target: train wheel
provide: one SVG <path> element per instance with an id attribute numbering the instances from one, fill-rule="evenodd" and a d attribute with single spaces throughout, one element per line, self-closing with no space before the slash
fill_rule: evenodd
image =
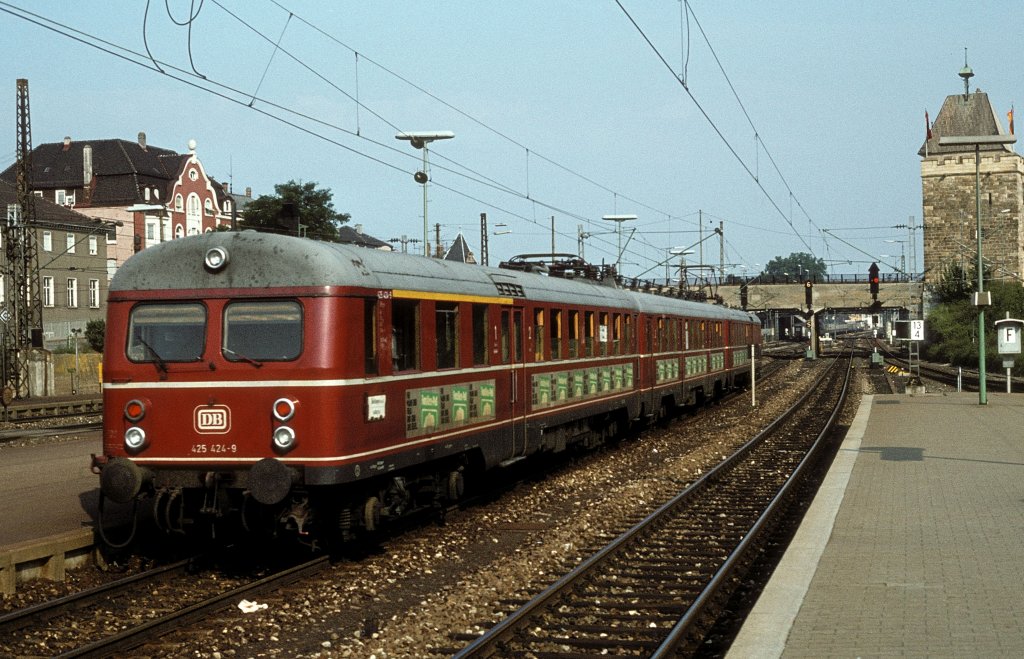
<path id="1" fill-rule="evenodd" d="M 381 518 L 381 511 L 382 507 L 379 499 L 375 496 L 370 496 L 366 501 L 363 508 L 363 525 L 366 530 L 372 532 L 379 529 Z"/>
<path id="2" fill-rule="evenodd" d="M 464 481 L 462 473 L 458 471 L 453 471 L 449 473 L 447 485 L 447 495 L 450 500 L 457 501 L 461 498 L 464 492 Z"/>

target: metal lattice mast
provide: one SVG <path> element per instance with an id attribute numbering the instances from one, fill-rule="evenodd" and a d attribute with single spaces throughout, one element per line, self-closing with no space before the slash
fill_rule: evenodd
<path id="1" fill-rule="evenodd" d="M 32 149 L 28 83 L 27 79 L 17 79 L 17 123 L 16 178 L 17 208 L 8 212 L 8 220 L 4 228 L 5 238 L 5 277 L 6 287 L 4 305 L 4 353 L 5 383 L 11 386 L 18 397 L 28 395 L 28 363 L 29 351 L 33 345 L 33 335 L 38 334 L 37 343 L 42 337 L 42 302 L 40 292 L 38 255 L 35 232 L 35 198 L 31 189 L 31 159 Z"/>

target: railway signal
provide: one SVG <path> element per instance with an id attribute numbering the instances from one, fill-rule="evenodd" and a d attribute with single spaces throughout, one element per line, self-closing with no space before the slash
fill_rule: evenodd
<path id="1" fill-rule="evenodd" d="M 879 289 L 879 268 L 876 263 L 873 262 L 869 268 L 869 274 L 870 292 L 873 300 L 877 300 Z"/>
<path id="2" fill-rule="evenodd" d="M 809 280 L 804 281 L 805 303 L 809 311 L 813 308 L 812 298 L 813 300 L 813 282 Z"/>

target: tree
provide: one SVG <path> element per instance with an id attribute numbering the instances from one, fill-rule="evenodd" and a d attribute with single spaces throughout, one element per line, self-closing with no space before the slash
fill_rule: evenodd
<path id="1" fill-rule="evenodd" d="M 289 228 L 282 221 L 282 211 L 288 203 L 297 213 L 298 222 L 302 225 L 306 237 L 324 241 L 336 242 L 339 238 L 338 228 L 351 219 L 350 214 L 337 212 L 334 208 L 330 189 L 318 189 L 315 182 L 297 182 L 293 180 L 286 183 L 275 185 L 275 195 L 262 195 L 246 206 L 244 223 L 246 227 L 261 231 L 277 233 L 287 233 L 295 230 Z"/>
<path id="2" fill-rule="evenodd" d="M 941 304 L 949 304 L 969 299 L 973 288 L 973 278 L 959 265 L 955 263 L 947 263 L 941 272 L 939 280 L 934 290 L 937 301 Z"/>
<path id="3" fill-rule="evenodd" d="M 927 343 L 923 354 L 930 360 L 946 362 L 959 366 L 976 367 L 978 362 L 977 331 L 978 308 L 974 306 L 968 285 L 961 297 L 947 300 L 933 308 L 927 319 Z M 1017 282 L 989 281 L 986 289 L 992 294 L 992 305 L 986 309 L 985 318 L 986 350 L 986 363 L 989 370 L 1001 370 L 1002 358 L 996 349 L 997 339 L 994 322 L 1008 316 L 1016 318 L 1024 318 L 1024 289 Z M 1019 374 L 1024 370 L 1024 365 L 1018 363 L 1013 370 Z M 959 270 L 958 266 L 950 276 L 955 277 Z M 936 291 L 944 287 L 942 281 Z"/>
<path id="4" fill-rule="evenodd" d="M 761 274 L 776 277 L 790 277 L 802 279 L 822 280 L 827 272 L 827 266 L 823 260 L 805 252 L 792 253 L 787 257 L 776 257 L 767 263 Z"/>
<path id="5" fill-rule="evenodd" d="M 91 347 L 97 352 L 102 353 L 104 349 L 105 337 L 105 321 L 102 319 L 94 319 L 87 321 L 84 335 Z"/>

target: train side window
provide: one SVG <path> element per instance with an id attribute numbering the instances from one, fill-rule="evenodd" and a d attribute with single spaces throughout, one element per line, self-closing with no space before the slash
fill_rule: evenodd
<path id="1" fill-rule="evenodd" d="M 580 356 L 579 341 L 579 312 L 572 309 L 569 313 L 568 342 L 569 358 L 576 358 Z"/>
<path id="2" fill-rule="evenodd" d="M 594 324 L 595 320 L 593 311 L 584 311 L 584 327 L 585 337 L 584 341 L 585 345 L 585 354 L 587 357 L 591 357 L 595 355 L 594 344 L 595 328 Z"/>
<path id="3" fill-rule="evenodd" d="M 561 340 L 562 334 L 561 328 L 562 320 L 562 310 L 554 308 L 551 312 L 550 328 L 551 358 L 556 360 L 562 358 Z"/>
<path id="4" fill-rule="evenodd" d="M 544 354 L 545 326 L 544 309 L 534 309 L 534 360 L 538 362 L 544 361 L 545 356 Z"/>
<path id="5" fill-rule="evenodd" d="M 665 326 L 665 318 L 658 318 L 657 323 L 657 332 L 658 352 L 665 352 L 666 350 L 667 334 Z"/>
<path id="6" fill-rule="evenodd" d="M 435 307 L 436 348 L 437 360 L 437 369 L 453 368 L 457 366 L 458 344 L 458 303 L 446 303 L 438 302 Z"/>
<path id="7" fill-rule="evenodd" d="M 621 334 L 621 327 L 622 319 L 621 314 L 615 313 L 612 317 L 612 354 L 618 355 L 622 353 L 621 349 L 622 347 L 621 343 L 622 339 Z"/>
<path id="8" fill-rule="evenodd" d="M 510 361 L 510 338 L 509 334 L 510 324 L 510 311 L 504 308 L 501 313 L 500 344 L 501 359 L 503 364 L 508 364 Z"/>
<path id="9" fill-rule="evenodd" d="M 635 353 L 634 332 L 634 317 L 628 313 L 624 318 L 624 330 L 625 354 L 631 354 Z"/>
<path id="10" fill-rule="evenodd" d="M 132 362 L 154 362 L 158 364 L 173 361 L 189 362 L 201 360 L 205 347 L 207 319 L 206 307 L 199 303 L 155 303 L 139 305 L 133 308 L 129 317 L 127 356 Z"/>
<path id="11" fill-rule="evenodd" d="M 516 364 L 524 361 L 523 330 L 523 315 L 522 311 L 517 309 L 513 311 L 513 359 Z"/>
<path id="12" fill-rule="evenodd" d="M 609 314 L 606 312 L 600 312 L 599 319 L 598 351 L 600 355 L 608 355 L 610 347 L 610 339 L 609 334 L 610 330 L 609 325 Z"/>
<path id="13" fill-rule="evenodd" d="M 363 338 L 365 371 L 365 375 L 377 375 L 379 371 L 377 360 L 377 335 L 378 303 L 375 298 L 364 298 L 363 305 Z"/>
<path id="14" fill-rule="evenodd" d="M 392 359 L 394 372 L 415 369 L 419 366 L 418 341 L 418 329 L 419 303 L 414 300 L 392 299 Z"/>
<path id="15" fill-rule="evenodd" d="M 472 304 L 472 338 L 473 360 L 473 365 L 486 365 L 488 356 L 487 347 L 487 306 L 482 304 Z"/>
<path id="16" fill-rule="evenodd" d="M 685 342 L 684 346 L 684 350 L 689 350 L 691 341 L 691 326 L 689 320 L 684 320 L 684 338 Z"/>
<path id="17" fill-rule="evenodd" d="M 228 361 L 287 361 L 296 359 L 301 354 L 303 334 L 303 318 L 301 305 L 297 301 L 285 300 L 232 302 L 225 306 L 223 318 L 223 341 L 222 352 Z"/>

